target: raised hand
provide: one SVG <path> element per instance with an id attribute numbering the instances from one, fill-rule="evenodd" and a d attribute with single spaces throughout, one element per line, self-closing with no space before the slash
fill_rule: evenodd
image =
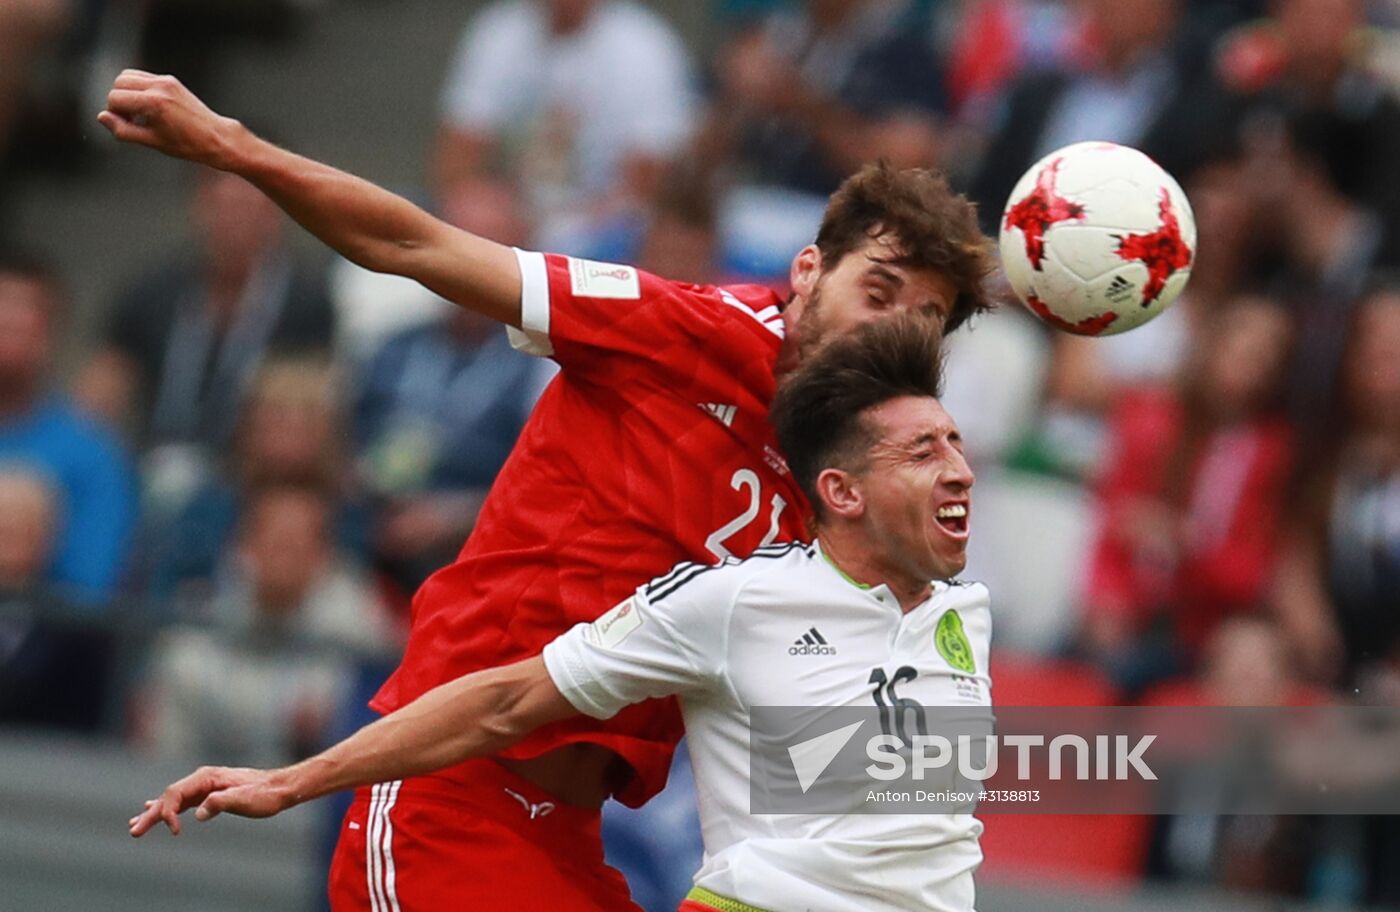
<path id="1" fill-rule="evenodd" d="M 221 168 L 229 152 L 229 147 L 240 126 L 237 121 L 217 114 L 172 76 L 159 75 L 128 68 L 117 77 L 107 99 L 107 108 L 97 116 L 98 121 L 119 140 L 152 148 L 171 156 Z"/>
<path id="2" fill-rule="evenodd" d="M 200 821 L 206 821 L 223 812 L 245 817 L 259 818 L 270 817 L 296 803 L 295 799 L 280 783 L 280 771 L 239 768 L 203 767 L 167 787 L 159 798 L 146 801 L 144 810 L 129 820 L 129 833 L 134 837 L 142 836 L 159 822 L 164 821 L 172 834 L 179 835 L 181 827 L 179 815 L 191 807 L 196 807 L 195 818 Z"/>

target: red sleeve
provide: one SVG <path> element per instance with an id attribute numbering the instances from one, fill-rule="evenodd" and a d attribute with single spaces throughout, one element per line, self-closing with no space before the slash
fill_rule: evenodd
<path id="1" fill-rule="evenodd" d="M 672 282 L 632 267 L 551 254 L 516 251 L 522 275 L 522 329 L 511 331 L 512 343 L 522 351 L 554 358 L 566 371 L 603 380 L 620 379 L 639 370 L 679 380 L 694 373 L 701 353 L 710 360 L 723 360 L 727 352 L 746 347 L 734 334 L 782 339 L 778 300 L 771 291 L 758 296 L 745 294 L 748 289 L 717 289 Z M 723 334 L 729 334 L 727 344 L 716 344 Z"/>

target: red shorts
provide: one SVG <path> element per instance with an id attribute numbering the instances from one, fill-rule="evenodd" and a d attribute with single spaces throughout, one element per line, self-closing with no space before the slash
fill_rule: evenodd
<path id="1" fill-rule="evenodd" d="M 639 912 L 620 873 L 604 863 L 599 812 L 558 803 L 536 786 L 489 760 L 476 760 L 452 769 L 450 774 L 419 777 L 358 790 L 344 820 L 329 874 L 329 899 L 333 912 L 449 912 L 502 909 L 524 912 Z"/>

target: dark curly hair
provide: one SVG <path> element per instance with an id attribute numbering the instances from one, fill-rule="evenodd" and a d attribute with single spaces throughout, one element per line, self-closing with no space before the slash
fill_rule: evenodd
<path id="1" fill-rule="evenodd" d="M 770 410 L 770 420 L 791 472 L 820 518 L 822 506 L 814 486 L 821 471 L 832 466 L 858 470 L 878 435 L 865 419 L 868 410 L 903 395 L 938 398 L 942 390 L 942 331 L 939 321 L 910 312 L 868 322 L 827 344 L 783 379 Z"/>
<path id="2" fill-rule="evenodd" d="M 911 268 L 926 268 L 944 273 L 953 281 L 959 293 L 944 327 L 945 334 L 963 324 L 974 314 L 987 311 L 993 306 L 983 284 L 996 266 L 990 241 L 980 229 L 975 205 L 964 196 L 953 191 L 942 174 L 926 169 L 898 170 L 884 161 L 866 166 L 845 180 L 830 199 L 815 243 L 828 270 L 868 239 L 892 234 L 901 253 L 892 262 Z"/>

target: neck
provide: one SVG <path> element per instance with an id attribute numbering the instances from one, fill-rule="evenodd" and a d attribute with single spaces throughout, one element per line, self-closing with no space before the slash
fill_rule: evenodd
<path id="1" fill-rule="evenodd" d="M 818 530 L 818 539 L 824 555 L 836 568 L 853 581 L 864 586 L 886 585 L 897 599 L 903 611 L 907 613 L 928 599 L 933 587 L 928 578 L 912 574 L 873 552 L 863 541 L 864 535 L 857 530 L 822 526 Z"/>

